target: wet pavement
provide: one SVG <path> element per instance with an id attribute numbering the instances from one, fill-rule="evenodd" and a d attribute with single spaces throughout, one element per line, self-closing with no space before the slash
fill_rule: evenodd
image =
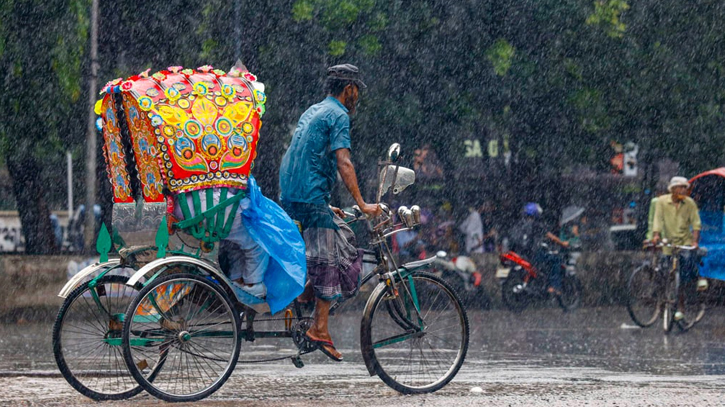
<path id="1" fill-rule="evenodd" d="M 703 321 L 690 332 L 664 335 L 659 325 L 646 329 L 635 328 L 623 307 L 585 308 L 566 315 L 556 308 L 529 310 L 519 315 L 504 311 L 470 311 L 471 341 L 466 363 L 452 383 L 433 395 L 403 396 L 391 390 L 377 378 L 368 376 L 359 352 L 359 311 L 349 310 L 332 318 L 331 326 L 346 327 L 346 331 L 332 335 L 346 360 L 338 365 L 319 354 L 305 356 L 305 368 L 297 369 L 289 361 L 239 365 L 230 379 L 214 396 L 192 405 L 254 406 L 259 405 L 316 406 L 463 406 L 467 405 L 536 406 L 579 405 L 598 406 L 700 406 L 725 405 L 725 316 L 720 308 L 710 309 Z M 0 386 L 5 390 L 0 396 L 0 405 L 46 405 L 95 406 L 100 405 L 76 393 L 59 374 L 53 358 L 50 340 L 51 322 L 0 326 Z M 252 344 L 244 343 L 242 357 L 253 359 L 271 355 L 292 354 L 292 342 L 287 340 L 260 340 Z M 148 406 L 165 404 L 143 394 L 127 401 L 101 403 L 113 406 Z"/>

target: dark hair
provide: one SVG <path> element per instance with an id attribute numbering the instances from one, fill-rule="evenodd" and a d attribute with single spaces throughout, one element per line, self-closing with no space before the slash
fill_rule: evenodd
<path id="1" fill-rule="evenodd" d="M 327 77 L 324 84 L 324 89 L 326 93 L 335 96 L 339 96 L 344 90 L 346 86 L 353 83 L 350 79 L 343 79 L 331 77 Z"/>

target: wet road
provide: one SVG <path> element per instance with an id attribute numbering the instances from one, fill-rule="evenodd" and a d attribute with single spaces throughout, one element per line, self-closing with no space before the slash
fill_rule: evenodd
<path id="1" fill-rule="evenodd" d="M 664 336 L 658 326 L 647 329 L 634 328 L 624 307 L 582 309 L 568 315 L 555 308 L 529 310 L 518 316 L 506 311 L 469 311 L 472 336 L 466 363 L 452 383 L 436 394 L 420 396 L 402 396 L 391 390 L 376 377 L 369 377 L 361 359 L 358 346 L 360 312 L 349 311 L 334 317 L 331 325 L 348 329 L 333 337 L 347 360 L 337 365 L 318 353 L 306 356 L 304 369 L 295 369 L 289 361 L 238 366 L 234 374 L 221 390 L 208 399 L 193 405 L 254 406 L 260 405 L 317 406 L 479 406 L 555 406 L 559 405 L 620 406 L 704 406 L 725 405 L 725 327 L 725 316 L 720 308 L 711 309 L 703 321 L 692 331 Z M 50 341 L 51 323 L 30 323 L 21 325 L 0 327 L 0 387 L 4 389 L 0 397 L 0 405 L 46 405 L 95 406 L 99 405 L 75 392 L 58 373 L 53 359 Z M 253 344 L 244 343 L 242 357 L 291 352 L 291 341 L 260 341 Z M 128 401 L 102 403 L 111 406 L 147 406 L 164 404 L 146 395 L 140 395 Z"/>

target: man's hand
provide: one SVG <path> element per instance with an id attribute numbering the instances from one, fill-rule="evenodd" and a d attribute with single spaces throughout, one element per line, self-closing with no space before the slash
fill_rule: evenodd
<path id="1" fill-rule="evenodd" d="M 361 213 L 362 212 L 367 215 L 374 217 L 380 216 L 382 214 L 382 210 L 378 204 L 372 204 L 362 203 L 364 204 L 360 206 Z"/>
<path id="2" fill-rule="evenodd" d="M 337 207 L 330 205 L 330 209 L 339 217 L 344 219 L 347 216 L 344 211 Z"/>
<path id="3" fill-rule="evenodd" d="M 654 232 L 656 233 L 653 233 L 652 244 L 655 245 L 659 244 L 660 240 L 660 236 L 658 232 Z"/>

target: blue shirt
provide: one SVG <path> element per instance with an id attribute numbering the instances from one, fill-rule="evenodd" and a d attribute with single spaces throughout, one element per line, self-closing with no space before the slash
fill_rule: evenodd
<path id="1" fill-rule="evenodd" d="M 280 170 L 281 201 L 320 204 L 329 204 L 331 190 L 337 178 L 337 162 L 335 151 L 344 148 L 350 149 L 350 121 L 347 110 L 336 98 L 329 96 L 321 102 L 310 107 L 300 118 L 291 143 L 283 158 Z"/>

